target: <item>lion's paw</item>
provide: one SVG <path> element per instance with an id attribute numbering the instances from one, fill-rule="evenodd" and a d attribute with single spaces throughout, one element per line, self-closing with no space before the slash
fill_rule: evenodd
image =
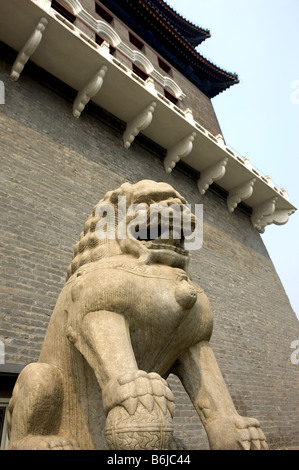
<path id="1" fill-rule="evenodd" d="M 39 436 L 34 436 L 30 435 L 18 441 L 16 441 L 6 449 L 11 450 L 79 450 L 80 447 L 77 441 L 73 439 L 61 436 L 52 435 L 46 436 L 41 435 Z"/>
<path id="2" fill-rule="evenodd" d="M 124 407 L 131 416 L 135 413 L 139 402 L 151 413 L 156 403 L 166 416 L 167 410 L 173 418 L 175 405 L 173 395 L 166 382 L 161 376 L 154 372 L 148 373 L 142 370 L 138 370 L 133 372 L 124 374 L 114 379 L 110 380 L 103 390 L 103 402 L 106 414 L 113 408 L 120 405 Z"/>
<path id="3" fill-rule="evenodd" d="M 268 450 L 266 439 L 258 421 L 254 418 L 242 417 L 238 415 L 227 417 L 220 416 L 209 423 L 207 423 L 206 428 L 211 448 L 214 450 Z"/>

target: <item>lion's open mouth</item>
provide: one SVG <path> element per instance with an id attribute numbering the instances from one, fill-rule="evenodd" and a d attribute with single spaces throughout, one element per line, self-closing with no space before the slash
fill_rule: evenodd
<path id="1" fill-rule="evenodd" d="M 184 236 L 182 230 L 174 230 L 173 228 L 165 227 L 159 225 L 154 227 L 149 227 L 143 231 L 141 230 L 136 238 L 136 239 L 148 249 L 161 250 L 169 250 L 174 251 L 182 255 L 187 255 L 187 252 L 184 247 Z"/>
<path id="2" fill-rule="evenodd" d="M 127 250 L 136 250 L 135 253 L 144 254 L 147 252 L 150 257 L 151 262 L 159 263 L 184 268 L 188 259 L 189 251 L 185 249 L 185 244 L 189 243 L 190 236 L 193 232 L 196 226 L 196 218 L 191 212 L 189 206 L 183 203 L 179 198 L 170 197 L 161 201 L 150 200 L 150 202 L 139 199 L 138 204 L 137 217 L 129 220 L 128 228 L 127 232 L 130 238 L 135 240 L 139 247 L 139 252 L 137 246 L 127 244 Z"/>

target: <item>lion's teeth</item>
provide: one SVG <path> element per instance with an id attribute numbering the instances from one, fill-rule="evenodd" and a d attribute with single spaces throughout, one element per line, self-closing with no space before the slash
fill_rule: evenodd
<path id="1" fill-rule="evenodd" d="M 180 254 L 186 255 L 187 253 L 187 251 L 182 248 L 176 246 L 165 244 L 158 243 L 160 244 L 158 244 L 154 243 L 149 247 L 148 247 L 149 249 L 160 250 L 171 250 L 176 252 Z"/>

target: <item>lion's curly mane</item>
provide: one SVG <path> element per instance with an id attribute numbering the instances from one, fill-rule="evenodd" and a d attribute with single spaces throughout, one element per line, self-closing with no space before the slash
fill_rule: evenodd
<path id="1" fill-rule="evenodd" d="M 94 262 L 106 257 L 110 256 L 109 243 L 113 244 L 114 240 L 100 240 L 95 233 L 97 223 L 104 217 L 96 215 L 97 207 L 104 203 L 113 205 L 117 217 L 117 198 L 129 184 L 124 183 L 121 187 L 114 191 L 109 191 L 94 207 L 92 212 L 89 216 L 84 225 L 84 229 L 80 234 L 78 242 L 75 245 L 71 263 L 68 267 L 66 281 L 82 266 L 88 263 Z"/>

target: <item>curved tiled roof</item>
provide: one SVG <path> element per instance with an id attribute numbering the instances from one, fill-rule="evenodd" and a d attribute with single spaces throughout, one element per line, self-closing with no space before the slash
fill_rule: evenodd
<path id="1" fill-rule="evenodd" d="M 136 32 L 139 36 L 210 98 L 212 98 L 231 86 L 239 82 L 237 75 L 226 71 L 211 62 L 195 50 L 196 41 L 194 38 L 202 34 L 204 39 L 208 38 L 209 32 L 194 25 L 186 20 L 172 9 L 167 3 L 162 0 L 101 0 L 101 2 L 113 12 L 131 29 Z M 195 42 L 192 44 L 192 34 Z"/>
<path id="2" fill-rule="evenodd" d="M 185 18 L 171 7 L 168 3 L 161 0 L 150 0 L 146 2 L 146 3 L 152 6 L 156 13 L 162 17 L 167 21 L 172 24 L 173 28 L 184 37 L 184 39 L 188 42 L 194 47 L 202 43 L 207 38 L 211 37 L 209 29 L 204 29 L 196 25 Z"/>

